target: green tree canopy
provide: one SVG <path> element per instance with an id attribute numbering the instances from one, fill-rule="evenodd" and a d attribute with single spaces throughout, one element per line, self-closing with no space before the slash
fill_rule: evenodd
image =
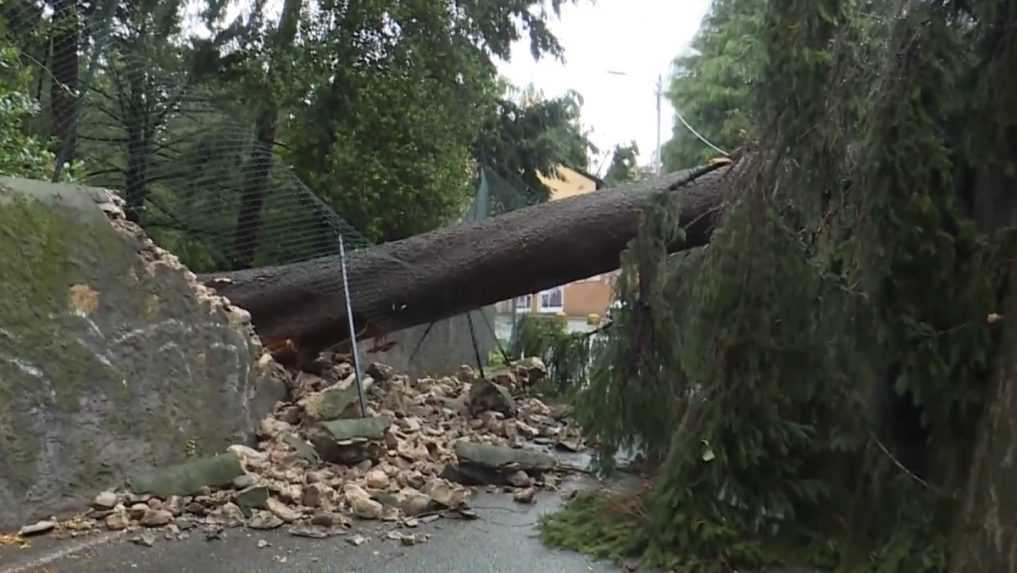
<path id="1" fill-rule="evenodd" d="M 616 145 L 613 151 L 611 162 L 604 178 L 605 183 L 610 186 L 638 180 L 641 175 L 637 163 L 639 153 L 638 146 L 634 140 L 626 145 Z"/>
<path id="2" fill-rule="evenodd" d="M 765 4 L 748 0 L 718 0 L 713 3 L 691 45 L 691 53 L 675 59 L 675 71 L 667 91 L 667 96 L 675 108 L 696 131 L 720 148 L 730 151 L 753 138 L 755 130 L 754 109 L 750 97 L 764 60 L 760 45 L 761 16 Z M 662 153 L 664 168 L 669 171 L 696 166 L 719 153 L 703 143 L 676 118 L 671 139 L 664 146 Z"/>

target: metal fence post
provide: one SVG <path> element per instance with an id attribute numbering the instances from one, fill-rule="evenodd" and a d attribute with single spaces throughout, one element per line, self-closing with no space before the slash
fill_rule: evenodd
<path id="1" fill-rule="evenodd" d="M 367 417 L 366 405 L 363 392 L 362 376 L 362 372 L 356 337 L 355 325 L 352 310 L 345 256 L 345 248 L 342 233 L 339 233 L 340 262 L 341 266 L 344 296 L 348 321 L 348 327 L 351 343 L 355 372 L 355 378 L 362 417 Z"/>

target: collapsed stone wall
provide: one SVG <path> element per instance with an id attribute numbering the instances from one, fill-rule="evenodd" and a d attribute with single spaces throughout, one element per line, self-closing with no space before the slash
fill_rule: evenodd
<path id="1" fill-rule="evenodd" d="M 258 422 L 286 395 L 288 374 L 266 355 L 253 331 L 248 314 L 206 288 L 174 256 L 160 249 L 136 226 L 125 219 L 118 196 L 101 189 L 0 177 L 0 531 L 79 507 L 101 489 L 119 484 L 132 472 L 173 463 L 239 443 L 253 443 Z"/>

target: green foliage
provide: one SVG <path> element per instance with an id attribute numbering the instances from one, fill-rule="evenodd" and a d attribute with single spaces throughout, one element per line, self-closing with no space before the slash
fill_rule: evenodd
<path id="1" fill-rule="evenodd" d="M 577 388 L 580 383 L 585 380 L 593 342 L 586 333 L 567 333 L 567 321 L 564 316 L 524 315 L 517 324 L 518 331 L 514 345 L 509 352 L 511 356 L 534 356 L 540 358 L 548 368 L 549 379 L 553 385 L 553 391 L 560 395 L 564 395 Z"/>
<path id="2" fill-rule="evenodd" d="M 670 81 L 667 97 L 690 125 L 714 144 L 731 151 L 755 138 L 757 124 L 752 101 L 753 89 L 764 62 L 760 44 L 761 17 L 766 4 L 749 0 L 715 0 L 692 43 L 690 53 L 675 59 L 676 72 Z M 671 171 L 696 166 L 717 155 L 716 151 L 705 145 L 683 125 L 676 120 L 671 140 L 664 145 L 662 156 L 665 169 Z"/>
<path id="3" fill-rule="evenodd" d="M 1002 33 L 993 3 L 915 3 L 899 15 L 889 5 L 848 0 L 763 3 L 740 15 L 759 27 L 757 62 L 747 100 L 756 102 L 748 115 L 760 129 L 760 148 L 741 160 L 733 187 L 738 189 L 702 256 L 669 258 L 660 246 L 672 241 L 675 206 L 663 204 L 647 212 L 640 234 L 625 254 L 620 290 L 623 307 L 612 328 L 611 340 L 576 407 L 581 421 L 601 445 L 601 457 L 635 445 L 653 457 L 666 449 L 647 507 L 645 562 L 665 567 L 717 571 L 779 563 L 812 564 L 847 572 L 943 572 L 949 561 L 949 541 L 958 510 L 951 498 L 965 485 L 996 347 L 985 317 L 999 307 L 1004 273 L 1015 246 L 1011 229 L 996 230 L 977 207 L 1006 186 L 975 185 L 976 173 L 998 183 L 1012 156 L 1012 135 L 975 118 L 998 117 L 1001 124 L 1014 126 L 1012 100 L 987 87 L 1012 84 L 999 61 L 1013 61 L 1014 32 Z M 729 30 L 712 31 L 718 37 L 739 37 L 740 23 L 732 16 Z M 717 2 L 716 13 L 738 3 Z"/>
<path id="4" fill-rule="evenodd" d="M 509 181 L 518 181 L 527 194 L 527 201 L 531 204 L 548 200 L 551 190 L 539 177 L 552 178 L 557 177 L 556 168 L 561 165 L 585 169 L 588 163 L 587 150 L 596 151 L 578 125 L 582 99 L 578 93 L 570 92 L 558 98 L 546 100 L 538 94 L 524 94 L 519 103 L 508 98 L 499 99 L 495 108 L 487 113 L 479 135 L 472 145 L 473 156 L 482 164 Z"/>
<path id="5" fill-rule="evenodd" d="M 27 123 L 40 112 L 40 105 L 29 96 L 29 87 L 31 80 L 30 68 L 22 63 L 20 50 L 11 43 L 2 21 L 0 21 L 0 175 L 34 178 L 48 178 L 52 172 L 55 156 L 48 150 L 46 141 L 31 134 L 27 127 Z"/>
<path id="6" fill-rule="evenodd" d="M 644 525 L 636 514 L 618 511 L 618 496 L 599 492 L 581 492 L 561 510 L 553 514 L 546 514 L 540 518 L 539 526 L 542 540 L 550 546 L 587 553 L 598 559 L 620 560 L 639 556 L 647 544 Z M 638 498 L 633 495 L 633 501 L 638 502 Z"/>
<path id="7" fill-rule="evenodd" d="M 400 2 L 393 0 L 312 3 L 301 0 L 286 0 L 277 19 L 261 0 L 234 3 L 212 0 L 194 5 L 209 33 L 198 36 L 183 21 L 185 3 L 175 0 L 146 0 L 142 2 L 80 2 L 61 20 L 32 1 L 14 0 L 4 4 L 0 17 L 17 28 L 16 44 L 35 59 L 20 58 L 15 75 L 4 57 L 3 94 L 13 119 L 3 123 L 6 158 L 22 163 L 4 170 L 46 175 L 45 161 L 23 164 L 34 156 L 31 134 L 50 132 L 58 111 L 47 100 L 57 80 L 47 58 L 57 30 L 77 30 L 78 75 L 86 88 L 75 156 L 84 161 L 86 181 L 120 190 L 128 200 L 128 214 L 198 269 L 253 265 L 284 255 L 268 234 L 257 235 L 286 215 L 268 204 L 244 219 L 244 199 L 291 192 L 278 189 L 280 173 L 292 173 L 371 241 L 397 240 L 459 219 L 476 184 L 480 159 L 512 180 L 536 190 L 529 202 L 547 198 L 536 172 L 550 177 L 559 163 L 585 166 L 588 143 L 577 122 L 581 100 L 576 94 L 526 105 L 512 103 L 498 77 L 494 57 L 508 59 L 513 41 L 527 38 L 536 57 L 561 57 L 563 50 L 545 22 L 566 0 Z M 258 241 L 256 253 L 227 252 L 231 246 Z M 102 55 L 91 75 L 89 68 L 94 44 Z M 227 22 L 228 12 L 241 14 Z"/>
<path id="8" fill-rule="evenodd" d="M 638 169 L 637 161 L 639 152 L 637 144 L 634 141 L 627 145 L 620 145 L 616 146 L 613 152 L 611 162 L 604 178 L 605 183 L 609 186 L 613 186 L 638 180 L 640 176 Z"/>

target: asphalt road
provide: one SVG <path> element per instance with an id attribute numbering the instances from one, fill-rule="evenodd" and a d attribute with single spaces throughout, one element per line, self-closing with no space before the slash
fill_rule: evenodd
<path id="1" fill-rule="evenodd" d="M 128 572 L 147 573 L 280 573 L 287 572 L 400 573 L 447 572 L 460 573 L 544 572 L 579 573 L 620 571 L 609 563 L 593 561 L 579 554 L 545 548 L 537 536 L 536 523 L 541 514 L 554 510 L 561 502 L 560 494 L 539 491 L 536 505 L 523 505 L 513 502 L 510 495 L 479 493 L 472 502 L 480 519 L 470 521 L 443 519 L 413 529 L 399 528 L 393 524 L 359 523 L 349 535 L 322 540 L 294 537 L 283 528 L 265 533 L 238 528 L 227 530 L 225 539 L 208 541 L 198 532 L 191 539 L 169 542 L 158 535 L 154 547 L 144 547 L 126 541 L 131 535 L 104 533 L 71 540 L 37 538 L 30 549 L 0 547 L 0 573 L 92 573 Z M 407 547 L 385 537 L 385 533 L 397 528 L 404 533 L 430 533 L 430 542 Z M 356 534 L 367 536 L 370 540 L 357 548 L 348 543 L 347 538 Z M 269 546 L 258 548 L 259 540 L 267 541 Z M 573 480 L 567 487 L 574 488 L 581 485 Z"/>

